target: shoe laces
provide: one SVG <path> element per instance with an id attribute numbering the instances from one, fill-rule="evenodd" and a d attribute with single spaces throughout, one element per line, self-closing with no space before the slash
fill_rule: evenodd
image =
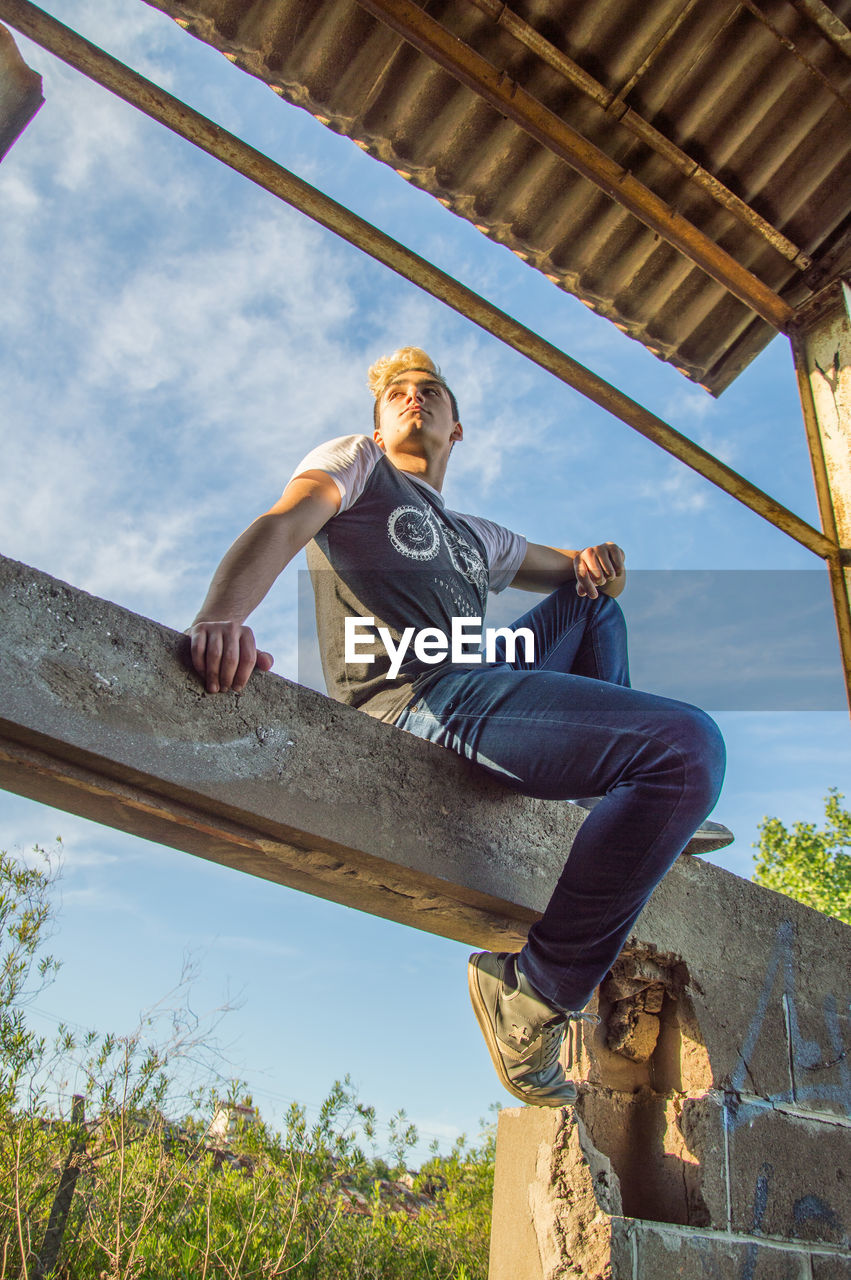
<path id="1" fill-rule="evenodd" d="M 569 1025 L 569 1020 L 566 1016 L 553 1020 L 543 1028 L 541 1048 L 541 1073 L 546 1072 L 556 1064 L 566 1029 Z"/>
<path id="2" fill-rule="evenodd" d="M 544 1074 L 555 1066 L 558 1060 L 563 1040 L 567 1039 L 567 1056 L 566 1069 L 570 1070 L 574 1064 L 574 1023 L 584 1022 L 592 1026 L 598 1025 L 600 1021 L 599 1014 L 583 1012 L 567 1012 L 561 1017 L 551 1020 L 542 1030 L 540 1072 Z"/>

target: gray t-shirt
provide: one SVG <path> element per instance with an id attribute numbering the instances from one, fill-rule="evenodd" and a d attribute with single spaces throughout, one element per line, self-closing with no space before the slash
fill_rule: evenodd
<path id="1" fill-rule="evenodd" d="M 358 643 L 358 654 L 374 654 L 374 661 L 345 661 L 345 618 L 373 618 L 375 627 L 385 626 L 397 645 L 404 629 L 435 627 L 449 636 L 453 618 L 484 618 L 489 588 L 498 592 L 511 583 L 526 553 L 526 539 L 491 521 L 447 510 L 440 494 L 427 483 L 396 469 L 373 439 L 361 434 L 335 439 L 310 451 L 292 474 L 318 469 L 332 476 L 341 494 L 341 508 L 308 545 L 307 556 L 315 596 L 317 623 L 323 670 L 329 694 L 383 720 L 394 721 L 415 695 L 438 674 L 454 665 L 448 657 L 435 666 L 419 660 L 410 644 L 395 678 L 387 678 L 392 662 L 383 644 Z M 359 626 L 361 637 L 369 634 L 366 626 Z"/>

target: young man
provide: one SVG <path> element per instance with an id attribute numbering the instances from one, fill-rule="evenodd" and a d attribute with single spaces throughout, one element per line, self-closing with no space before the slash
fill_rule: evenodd
<path id="1" fill-rule="evenodd" d="M 624 619 L 614 598 L 625 586 L 624 554 L 612 541 L 572 551 L 535 544 L 497 524 L 447 510 L 440 495 L 451 450 L 464 437 L 455 398 L 429 356 L 417 348 L 403 348 L 373 365 L 368 379 L 375 398 L 375 436 L 344 436 L 308 453 L 275 505 L 240 536 L 222 561 L 191 632 L 193 664 L 210 692 L 243 688 L 255 666 L 267 671 L 273 662 L 243 623 L 289 561 L 306 544 L 316 598 L 320 645 L 328 690 L 337 698 L 465 755 L 525 794 L 554 799 L 601 796 L 582 824 L 546 911 L 518 955 L 483 953 L 471 956 L 468 976 L 473 1006 L 499 1077 L 510 1092 L 532 1104 L 558 1106 L 575 1101 L 577 1090 L 561 1069 L 559 1051 L 569 1020 L 578 1017 L 617 956 L 647 898 L 716 803 L 724 770 L 724 745 L 715 723 L 696 707 L 630 689 Z M 439 641 L 462 619 L 483 619 L 488 592 L 510 585 L 549 595 L 515 623 L 533 636 L 533 651 L 499 642 L 490 661 L 454 655 Z M 365 618 L 384 640 L 365 651 Z"/>

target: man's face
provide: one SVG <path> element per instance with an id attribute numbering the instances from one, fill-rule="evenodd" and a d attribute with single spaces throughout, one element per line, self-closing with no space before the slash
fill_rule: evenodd
<path id="1" fill-rule="evenodd" d="M 443 384 L 427 371 L 409 370 L 397 375 L 382 392 L 378 407 L 378 426 L 375 431 L 375 439 L 385 449 L 420 447 L 418 442 L 449 446 L 462 437 L 461 424 L 456 421 L 452 409 L 449 394 Z"/>

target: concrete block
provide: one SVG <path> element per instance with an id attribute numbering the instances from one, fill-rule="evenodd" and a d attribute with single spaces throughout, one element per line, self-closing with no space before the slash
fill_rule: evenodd
<path id="1" fill-rule="evenodd" d="M 632 1237 L 632 1228 L 634 1224 L 631 1219 L 617 1216 L 613 1216 L 610 1220 L 610 1277 L 604 1271 L 604 1280 L 635 1280 L 636 1250 Z"/>
<path id="2" fill-rule="evenodd" d="M 751 1230 L 807 1241 L 822 1241 L 846 1247 L 851 1243 L 851 1135 L 850 1128 L 791 1118 L 779 1112 L 761 1110 L 746 1118 L 743 1107 L 731 1126 L 729 1137 L 730 1177 L 733 1231 Z"/>
<path id="3" fill-rule="evenodd" d="M 728 1205 L 732 1231 L 804 1241 L 819 1241 L 848 1248 L 851 1236 L 851 1127 L 795 1116 L 771 1108 L 732 1100 L 732 1105 L 715 1097 L 685 1101 L 679 1124 L 688 1147 L 700 1166 L 700 1189 L 712 1226 L 723 1230 L 727 1223 Z"/>
<path id="4" fill-rule="evenodd" d="M 645 1222 L 632 1223 L 636 1257 L 634 1280 L 810 1280 L 808 1257 L 805 1253 L 697 1233 L 678 1234 Z"/>
<path id="5" fill-rule="evenodd" d="M 694 1226 L 708 1226 L 711 1218 L 702 1197 L 702 1169 L 686 1144 L 678 1124 L 681 1099 L 657 1093 L 646 1087 L 631 1094 L 592 1087 L 582 1093 L 576 1108 L 586 1127 L 590 1141 L 609 1157 L 620 1186 L 623 1213 L 631 1218 L 648 1219 Z"/>
<path id="6" fill-rule="evenodd" d="M 699 1168 L 700 1195 L 705 1206 L 708 1220 L 705 1225 L 720 1230 L 729 1229 L 730 1218 L 727 1143 L 728 1136 L 725 1130 L 726 1112 L 724 1105 L 715 1098 L 685 1099 L 682 1104 L 678 1125 L 686 1146 Z M 748 1203 L 752 1202 L 752 1195 L 748 1196 Z"/>
<path id="7" fill-rule="evenodd" d="M 792 1093 L 795 1104 L 800 1107 L 849 1118 L 849 1082 L 851 1078 L 851 1019 L 846 1012 L 849 1002 L 841 985 L 837 983 L 837 991 L 843 995 L 843 1004 L 837 1007 L 837 1000 L 832 991 L 827 991 L 822 1001 L 815 1006 L 798 998 L 788 1002 L 788 1035 Z"/>
<path id="8" fill-rule="evenodd" d="M 588 1058 L 582 1062 L 583 1078 L 623 1092 L 644 1087 L 696 1095 L 719 1088 L 851 1119 L 851 1024 L 846 1012 L 851 1001 L 851 931 L 848 927 L 715 868 L 683 859 L 655 892 L 632 938 L 598 993 L 603 1028 L 588 1044 Z M 693 933 L 685 924 L 703 914 Z"/>
<path id="9" fill-rule="evenodd" d="M 659 955 L 682 959 L 688 971 L 686 990 L 693 1016 L 692 1035 L 698 1035 L 711 1065 L 713 1087 L 757 1094 L 772 1101 L 792 1102 L 821 1111 L 826 1101 L 837 1113 L 851 1118 L 851 1034 L 847 1020 L 835 1014 L 851 1004 L 851 928 L 782 896 L 693 859 L 680 859 L 674 876 L 665 877 L 636 926 L 636 944 L 651 938 Z M 802 1052 L 818 1059 L 814 1069 L 795 1068 L 796 1087 L 789 1066 Z"/>
<path id="10" fill-rule="evenodd" d="M 539 1108 L 506 1108 L 499 1112 L 488 1280 L 511 1280 L 522 1275 L 527 1280 L 542 1280 L 543 1273 L 538 1247 L 537 1236 L 529 1205 L 528 1192 L 535 1182 L 538 1151 L 541 1144 L 553 1144 L 561 1123 L 560 1112 Z"/>
<path id="11" fill-rule="evenodd" d="M 590 1280 L 611 1280 L 613 1249 L 611 1219 L 620 1216 L 620 1192 L 609 1161 L 592 1147 L 582 1122 L 571 1109 L 519 1108 L 499 1112 L 489 1280 L 566 1280 L 567 1276 Z M 630 1272 L 624 1269 L 629 1255 L 620 1239 L 613 1246 L 623 1280 L 629 1280 Z"/>
<path id="12" fill-rule="evenodd" d="M 717 1088 L 731 1088 L 746 1093 L 785 1102 L 794 1100 L 784 1007 L 780 990 L 772 992 L 764 1009 L 760 1009 L 758 1023 L 755 1024 L 755 1000 L 760 993 L 752 987 L 746 992 L 738 991 L 739 981 L 731 974 L 727 999 L 717 1004 L 696 994 L 694 998 L 695 1012 L 701 1032 L 706 1038 L 708 1056 L 712 1064 L 712 1085 Z"/>

